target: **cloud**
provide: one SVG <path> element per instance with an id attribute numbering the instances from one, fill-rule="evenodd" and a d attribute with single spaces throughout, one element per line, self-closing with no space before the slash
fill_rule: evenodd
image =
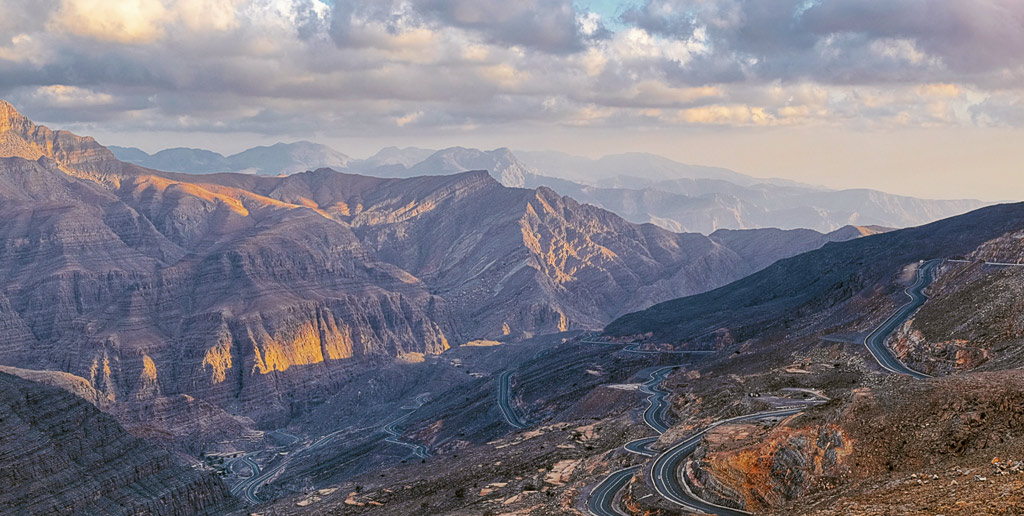
<path id="1" fill-rule="evenodd" d="M 1024 7 L 1017 1 L 899 0 L 642 0 L 598 13 L 569 0 L 345 0 L 128 0 L 113 3 L 94 0 L 39 0 L 35 9 L 18 0 L 0 0 L 0 97 L 12 99 L 50 121 L 101 120 L 120 130 L 198 131 L 245 131 L 266 134 L 399 135 L 409 131 L 578 126 L 636 127 L 695 126 L 847 125 L 857 127 L 960 125 L 1024 125 L 1018 113 L 1024 76 Z"/>
<path id="2" fill-rule="evenodd" d="M 555 53 L 566 53 L 582 50 L 585 38 L 599 34 L 602 28 L 599 17 L 580 15 L 571 0 L 520 0 L 513 2 L 502 0 L 421 0 L 416 3 L 418 9 L 430 20 L 443 25 L 471 30 L 477 33 L 486 41 L 497 44 L 520 46 Z"/>
<path id="3" fill-rule="evenodd" d="M 905 82 L 909 73 L 935 80 L 969 79 L 981 83 L 1004 80 L 1007 74 L 1018 80 L 1024 60 L 1024 5 L 1015 0 L 987 0 L 983 2 L 965 2 L 958 0 L 779 0 L 768 2 L 753 0 L 648 0 L 622 14 L 623 21 L 655 34 L 684 39 L 702 29 L 716 52 L 690 77 L 711 77 L 723 80 L 761 79 L 807 79 L 838 83 Z M 713 64 L 717 64 L 720 73 L 708 76 Z"/>

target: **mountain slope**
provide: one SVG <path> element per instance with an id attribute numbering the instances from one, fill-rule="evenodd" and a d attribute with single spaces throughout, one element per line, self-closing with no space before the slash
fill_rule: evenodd
<path id="1" fill-rule="evenodd" d="M 850 299 L 868 288 L 874 288 L 896 273 L 905 265 L 922 260 L 962 255 L 970 252 L 986 241 L 1024 227 L 1024 204 L 1005 204 L 980 209 L 969 213 L 923 226 L 874 235 L 846 242 L 827 244 L 821 249 L 779 261 L 760 272 L 716 290 L 655 305 L 649 309 L 619 318 L 608 325 L 605 332 L 611 335 L 633 335 L 651 332 L 655 339 L 675 341 L 682 339 L 707 339 L 719 328 L 727 327 L 737 340 L 742 340 L 756 333 L 785 328 L 808 316 Z"/>
<path id="2" fill-rule="evenodd" d="M 112 400 L 139 399 L 188 393 L 224 406 L 250 407 L 255 420 L 285 416 L 292 410 L 289 395 L 313 396 L 306 386 L 330 381 L 331 371 L 374 357 L 397 357 L 412 353 L 440 353 L 459 332 L 444 300 L 429 294 L 423 284 L 395 266 L 372 259 L 347 226 L 305 206 L 289 204 L 248 191 L 214 183 L 190 183 L 120 162 L 92 140 L 40 128 L 15 113 L 7 141 L 18 141 L 21 154 L 51 148 L 60 152 L 31 161 L 16 157 L 0 159 L 0 230 L 4 244 L 0 251 L 0 304 L 4 330 L 0 358 L 4 364 L 32 369 L 65 371 L 83 377 Z M 240 182 L 277 179 L 240 175 Z"/>
<path id="3" fill-rule="evenodd" d="M 1024 305 L 1024 266 L 1014 265 L 1024 263 L 1024 231 L 1016 230 L 987 241 L 963 257 L 964 261 L 948 262 L 940 269 L 938 278 L 929 291 L 929 301 L 914 317 L 896 331 L 893 348 L 899 358 L 920 371 L 935 375 L 944 375 L 976 370 L 1018 369 L 1024 365 L 1024 323 L 1021 316 Z"/>
<path id="4" fill-rule="evenodd" d="M 90 514 L 128 515 L 143 514 L 171 516 L 185 514 L 207 515 L 224 514 L 236 506 L 224 485 L 210 473 L 203 473 L 176 462 L 168 453 L 125 432 L 116 421 L 80 398 L 57 388 L 43 385 L 0 372 L 0 481 L 5 486 L 0 492 L 0 513 L 21 515 Z"/>

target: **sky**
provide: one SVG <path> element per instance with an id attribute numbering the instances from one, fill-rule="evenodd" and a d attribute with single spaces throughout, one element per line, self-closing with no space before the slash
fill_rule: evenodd
<path id="1" fill-rule="evenodd" d="M 36 121 L 96 137 L 103 144 L 137 146 L 151 152 L 175 146 L 201 147 L 227 153 L 279 141 L 313 140 L 362 158 L 387 145 L 429 147 L 463 146 L 563 151 L 591 156 L 630 151 L 654 152 L 687 163 L 722 166 L 756 176 L 786 178 L 835 187 L 866 187 L 922 197 L 1022 200 L 1024 191 L 1024 2 L 1017 0 L 287 0 L 0 0 L 0 95 Z"/>

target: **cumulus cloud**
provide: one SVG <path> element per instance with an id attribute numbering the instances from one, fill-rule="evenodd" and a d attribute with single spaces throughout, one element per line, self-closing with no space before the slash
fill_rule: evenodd
<path id="1" fill-rule="evenodd" d="M 389 134 L 440 127 L 467 130 L 483 127 L 606 125 L 610 126 L 721 125 L 748 126 L 837 124 L 874 125 L 1024 125 L 1020 110 L 1024 72 L 1024 6 L 1014 0 L 963 1 L 955 0 L 647 0 L 623 3 L 614 19 L 569 0 L 350 0 L 331 2 L 323 0 L 38 0 L 34 7 L 17 0 L 0 1 L 0 95 L 53 121 L 100 120 L 125 130 L 248 131 L 269 134 Z"/>

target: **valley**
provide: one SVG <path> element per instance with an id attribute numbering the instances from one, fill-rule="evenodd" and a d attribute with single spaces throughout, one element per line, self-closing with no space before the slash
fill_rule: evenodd
<path id="1" fill-rule="evenodd" d="M 1016 378 L 1009 365 L 1019 363 L 1014 307 L 1024 212 L 1019 205 L 996 205 L 910 229 L 847 226 L 831 233 L 765 228 L 679 234 L 651 224 L 637 224 L 544 187 L 510 189 L 484 170 L 461 172 L 459 163 L 481 159 L 470 149 L 426 159 L 454 173 L 404 176 L 394 162 L 390 178 L 320 169 L 279 176 L 165 173 L 121 161 L 94 140 L 37 126 L 4 104 L 6 156 L 2 160 L 0 273 L 7 279 L 0 294 L 0 362 L 10 374 L 66 392 L 167 457 L 167 468 L 184 468 L 198 477 L 178 487 L 211 514 L 499 514 L 546 515 L 790 514 L 808 500 L 827 500 L 833 490 L 849 499 L 870 500 L 870 487 L 909 470 L 951 464 L 1015 444 L 994 439 L 987 428 L 1017 428 L 1005 389 L 977 399 L 958 390 L 991 374 Z M 890 448 L 863 414 L 901 412 L 914 397 L 939 392 L 972 408 L 946 433 L 900 438 L 901 446 L 946 446 L 945 452 L 911 452 Z M 948 326 L 965 298 L 973 308 L 963 325 Z M 906 421 L 893 431 L 908 436 L 921 427 Z M 904 414 L 931 421 L 937 411 Z"/>

